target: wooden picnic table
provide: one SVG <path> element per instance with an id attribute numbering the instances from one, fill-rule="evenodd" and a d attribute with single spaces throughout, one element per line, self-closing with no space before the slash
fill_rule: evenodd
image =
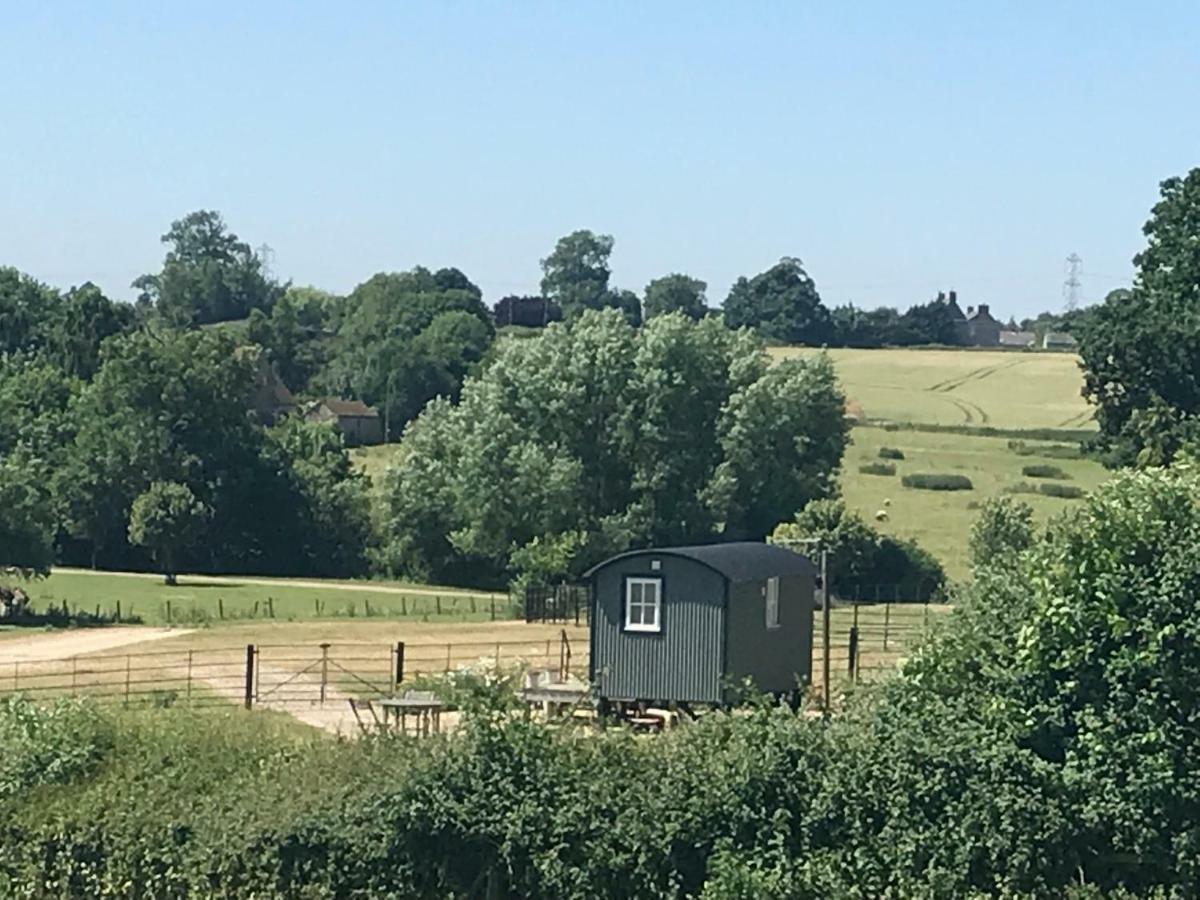
<path id="1" fill-rule="evenodd" d="M 567 709 L 573 710 L 583 704 L 591 698 L 591 689 L 586 683 L 573 682 L 561 682 L 541 683 L 522 689 L 522 697 L 528 705 L 527 710 L 539 705 L 549 718 Z"/>
<path id="2" fill-rule="evenodd" d="M 375 701 L 383 711 L 383 720 L 386 728 L 390 715 L 402 733 L 407 733 L 407 720 L 410 715 L 416 718 L 415 733 L 426 735 L 440 732 L 440 716 L 447 706 L 431 692 L 411 691 L 397 697 L 390 697 Z"/>

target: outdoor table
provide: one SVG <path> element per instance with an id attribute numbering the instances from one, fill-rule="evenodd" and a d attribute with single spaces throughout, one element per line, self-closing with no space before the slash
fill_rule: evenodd
<path id="1" fill-rule="evenodd" d="M 408 715 L 416 716 L 415 733 L 427 735 L 431 732 L 436 733 L 440 732 L 440 714 L 446 707 L 442 701 L 432 694 L 411 692 L 399 697 L 385 698 L 376 702 L 382 708 L 385 726 L 390 714 L 399 726 L 401 733 L 406 733 Z"/>

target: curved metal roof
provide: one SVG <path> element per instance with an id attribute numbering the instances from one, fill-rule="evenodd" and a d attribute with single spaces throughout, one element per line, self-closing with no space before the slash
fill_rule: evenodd
<path id="1" fill-rule="evenodd" d="M 653 547 L 624 552 L 601 562 L 584 573 L 584 578 L 590 578 L 599 570 L 615 562 L 637 556 L 648 555 L 673 556 L 691 559 L 712 569 L 733 582 L 759 581 L 768 577 L 802 575 L 816 578 L 817 569 L 808 558 L 780 546 L 757 542 L 732 542 L 728 543 L 674 547 Z"/>

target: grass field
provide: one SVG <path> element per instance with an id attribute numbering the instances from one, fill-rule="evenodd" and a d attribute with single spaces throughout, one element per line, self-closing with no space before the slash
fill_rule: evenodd
<path id="1" fill-rule="evenodd" d="M 138 618 L 145 624 L 207 625 L 246 620 L 297 621 L 316 618 L 339 619 L 402 617 L 416 621 L 483 621 L 510 615 L 507 595 L 398 583 L 350 582 L 223 577 L 181 576 L 177 586 L 166 586 L 158 576 L 57 570 L 47 579 L 25 584 L 36 612 L 44 612 L 51 606 L 87 613 L 115 614 L 119 602 L 122 619 Z"/>
<path id="2" fill-rule="evenodd" d="M 1091 410 L 1080 394 L 1082 380 L 1077 357 L 1071 354 L 973 350 L 895 349 L 873 350 L 833 349 L 828 351 L 847 395 L 869 419 L 926 424 L 986 426 L 1017 429 L 1093 427 Z M 816 350 L 786 347 L 770 349 L 776 359 L 814 354 Z"/>

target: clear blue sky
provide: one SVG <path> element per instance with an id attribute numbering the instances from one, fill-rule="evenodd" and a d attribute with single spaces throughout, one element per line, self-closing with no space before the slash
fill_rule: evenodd
<path id="1" fill-rule="evenodd" d="M 539 262 L 560 235 L 582 226 L 615 235 L 614 284 L 638 291 L 654 276 L 680 270 L 708 280 L 710 303 L 719 303 L 736 276 L 760 271 L 785 254 L 802 258 L 828 303 L 907 305 L 954 286 L 965 305 L 988 301 L 1003 316 L 1059 307 L 1066 255 L 1083 256 L 1085 300 L 1126 281 L 1159 180 L 1200 163 L 1200 3 L 575 3 L 119 3 L 96 1 L 0 4 L 0 259 L 60 287 L 92 279 L 116 297 L 132 298 L 129 281 L 161 263 L 159 238 L 172 220 L 195 208 L 218 208 L 243 240 L 274 247 L 277 275 L 343 292 L 376 271 L 457 265 L 482 286 L 488 299 L 538 288 Z"/>

